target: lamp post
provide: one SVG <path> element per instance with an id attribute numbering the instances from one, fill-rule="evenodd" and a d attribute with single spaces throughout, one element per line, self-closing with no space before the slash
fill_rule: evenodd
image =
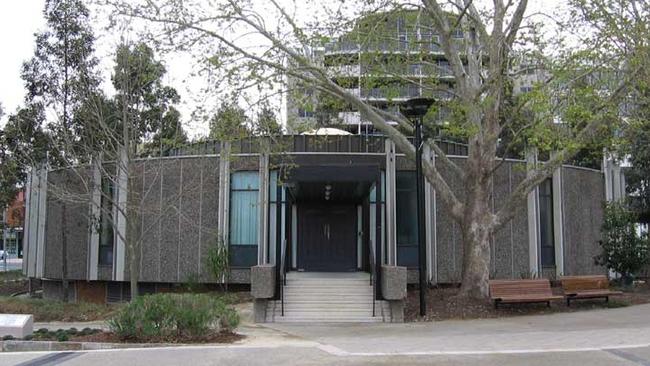
<path id="1" fill-rule="evenodd" d="M 427 290 L 426 267 L 425 216 L 424 197 L 424 182 L 422 170 L 422 154 L 424 143 L 422 128 L 422 119 L 434 102 L 433 98 L 414 98 L 406 101 L 401 107 L 401 111 L 405 116 L 413 121 L 415 126 L 415 136 L 414 141 L 416 157 L 416 189 L 417 211 L 417 224 L 418 228 L 417 232 L 418 246 L 419 280 L 419 286 L 420 316 L 426 316 L 426 294 Z"/>

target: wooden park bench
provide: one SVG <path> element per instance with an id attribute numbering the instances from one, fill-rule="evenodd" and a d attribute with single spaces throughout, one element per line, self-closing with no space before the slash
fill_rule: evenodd
<path id="1" fill-rule="evenodd" d="M 562 296 L 553 295 L 550 284 L 549 279 L 527 279 L 523 280 L 489 280 L 490 297 L 494 302 L 495 308 L 498 308 L 498 305 L 504 303 L 546 303 L 550 308 L 550 302 L 554 300 L 559 300 L 563 298 Z"/>
<path id="2" fill-rule="evenodd" d="M 619 291 L 613 291 L 609 289 L 609 281 L 606 275 L 591 275 L 587 276 L 566 276 L 560 278 L 564 292 L 567 304 L 569 306 L 572 299 L 585 299 L 604 298 L 607 303 L 610 296 L 620 295 L 623 293 Z"/>

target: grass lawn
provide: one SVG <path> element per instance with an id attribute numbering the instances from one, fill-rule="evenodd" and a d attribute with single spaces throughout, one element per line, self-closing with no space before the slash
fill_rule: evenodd
<path id="1" fill-rule="evenodd" d="M 59 321 L 67 321 L 71 322 L 104 320 L 119 308 L 119 305 L 101 305 L 89 303 L 66 303 L 58 301 L 38 299 L 34 298 L 16 297 L 0 296 L 0 313 L 21 314 L 34 314 L 34 321 L 40 322 Z"/>

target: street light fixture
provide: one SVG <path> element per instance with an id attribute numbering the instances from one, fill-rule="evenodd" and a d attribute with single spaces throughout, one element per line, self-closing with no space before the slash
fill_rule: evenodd
<path id="1" fill-rule="evenodd" d="M 416 187 L 418 239 L 419 284 L 420 316 L 426 316 L 426 294 L 427 290 L 426 267 L 425 217 L 424 196 L 424 182 L 422 170 L 422 153 L 424 142 L 422 127 L 422 119 L 434 102 L 434 98 L 421 98 L 408 99 L 401 107 L 401 113 L 411 120 L 412 120 L 415 126 L 415 136 L 414 141 L 416 156 Z"/>

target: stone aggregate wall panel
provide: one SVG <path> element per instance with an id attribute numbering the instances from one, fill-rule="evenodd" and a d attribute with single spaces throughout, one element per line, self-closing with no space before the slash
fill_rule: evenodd
<path id="1" fill-rule="evenodd" d="M 163 161 L 162 176 L 163 182 L 162 186 L 161 205 L 160 230 L 160 238 L 159 258 L 161 268 L 159 282 L 175 282 L 179 281 L 178 270 L 179 248 L 180 243 L 179 222 L 179 217 L 181 190 L 182 169 L 183 159 L 167 159 Z"/>
<path id="2" fill-rule="evenodd" d="M 67 279 L 86 279 L 89 235 L 89 208 L 90 201 L 88 173 L 85 169 L 79 169 L 74 171 L 56 170 L 48 173 L 48 195 L 44 253 L 45 262 L 44 277 L 59 279 L 63 277 L 62 268 L 62 254 L 64 235 L 67 243 Z M 66 215 L 63 221 L 64 205 Z"/>
<path id="3" fill-rule="evenodd" d="M 449 214 L 450 209 L 439 196 L 437 198 L 436 209 L 437 231 L 437 258 L 438 282 L 443 283 L 452 283 L 459 282 L 461 277 L 462 261 L 462 237 L 459 225 L 453 219 Z M 443 165 L 438 163 L 438 168 L 441 174 L 461 201 L 464 196 L 464 189 L 458 177 Z M 462 168 L 465 163 L 465 159 L 455 159 L 451 159 Z"/>
<path id="4" fill-rule="evenodd" d="M 563 209 L 564 215 L 565 275 L 576 275 L 605 274 L 607 269 L 594 263 L 594 257 L 600 253 L 600 246 L 598 242 L 601 238 L 600 230 L 603 222 L 603 203 L 605 199 L 604 184 L 604 178 L 602 172 L 566 167 L 563 170 L 563 194 L 564 202 Z"/>
<path id="5" fill-rule="evenodd" d="M 510 224 L 511 224 L 513 248 L 513 264 L 514 268 L 513 275 L 514 279 L 525 277 L 530 275 L 528 232 L 527 201 L 524 199 L 517 203 L 514 216 Z M 514 190 L 520 182 L 524 180 L 526 176 L 526 163 L 514 162 L 510 164 L 511 180 L 511 189 Z"/>
<path id="6" fill-rule="evenodd" d="M 514 274 L 513 267 L 514 267 L 513 260 L 514 242 L 512 236 L 512 221 L 505 225 L 497 232 L 492 236 L 491 265 L 491 278 L 496 279 L 505 279 L 512 278 Z M 510 185 L 511 181 L 511 167 L 510 163 L 506 162 L 497 169 L 494 175 L 492 191 L 493 193 L 493 208 L 494 212 L 498 212 L 503 206 L 511 191 Z"/>
<path id="7" fill-rule="evenodd" d="M 156 219 L 160 217 L 161 207 L 161 184 L 162 160 L 152 160 L 143 163 L 143 184 L 142 182 L 143 196 L 142 209 L 140 218 L 142 234 L 142 240 L 140 244 L 140 281 L 155 282 L 160 280 L 159 274 L 161 269 L 160 262 L 160 222 Z"/>
<path id="8" fill-rule="evenodd" d="M 199 263 L 200 259 L 199 252 L 199 233 L 201 229 L 201 215 L 202 207 L 200 202 L 202 189 L 202 158 L 183 159 L 183 166 L 182 185 L 180 201 L 180 218 L 179 223 L 180 231 L 179 278 L 180 282 L 185 282 L 192 276 L 198 276 L 200 268 Z"/>
<path id="9" fill-rule="evenodd" d="M 210 158 L 206 158 L 201 161 L 203 180 L 202 189 L 200 193 L 201 197 L 201 209 L 199 253 L 200 277 L 202 281 L 215 282 L 206 265 L 209 248 L 216 245 L 218 240 L 218 225 L 219 175 L 219 158 Z"/>

